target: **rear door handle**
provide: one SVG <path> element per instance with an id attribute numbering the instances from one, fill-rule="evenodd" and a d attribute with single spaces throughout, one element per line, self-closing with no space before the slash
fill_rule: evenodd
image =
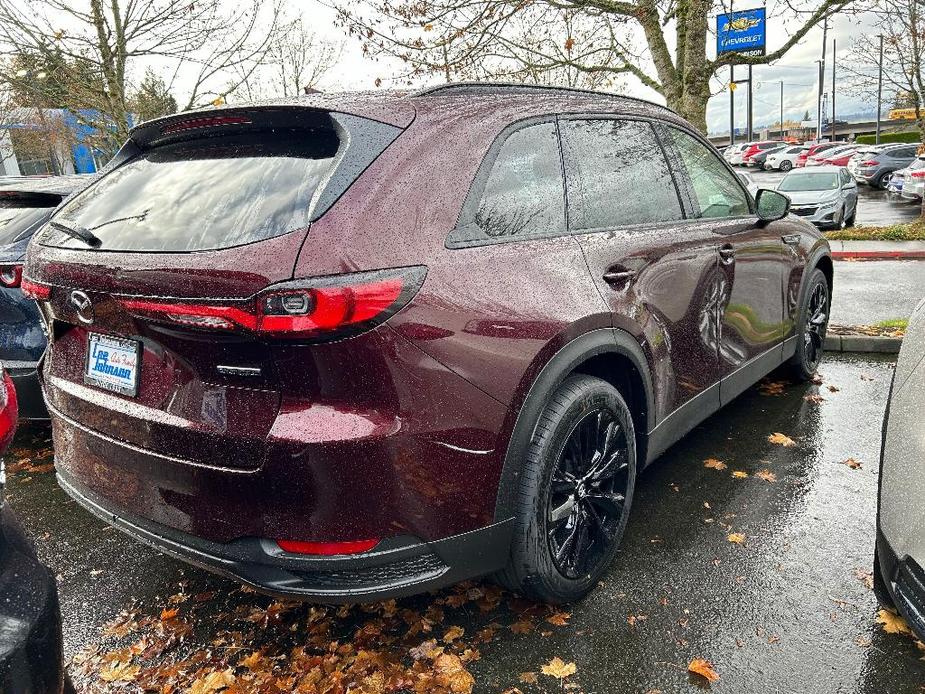
<path id="1" fill-rule="evenodd" d="M 721 259 L 724 263 L 731 263 L 734 259 L 735 255 L 735 251 L 734 247 L 730 244 L 725 244 L 720 247 L 718 251 Z"/>
<path id="2" fill-rule="evenodd" d="M 609 270 L 603 274 L 604 281 L 612 285 L 618 285 L 627 282 L 635 276 L 635 271 L 631 270 Z"/>
<path id="3" fill-rule="evenodd" d="M 789 234 L 785 235 L 782 235 L 781 238 L 783 242 L 789 245 L 798 245 L 800 241 L 800 234 Z"/>

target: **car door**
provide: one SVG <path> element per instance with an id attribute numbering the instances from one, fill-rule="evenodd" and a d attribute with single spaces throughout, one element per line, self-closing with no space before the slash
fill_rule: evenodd
<path id="1" fill-rule="evenodd" d="M 721 400 L 725 404 L 780 363 L 783 341 L 793 329 L 784 314 L 784 284 L 786 259 L 779 224 L 760 222 L 754 211 L 754 204 L 735 175 L 710 149 L 701 139 L 675 126 L 661 125 L 660 129 L 672 160 L 682 182 L 682 192 L 687 192 L 693 217 L 698 219 L 702 232 L 711 233 L 718 248 L 719 276 L 721 301 L 718 305 L 717 356 L 719 373 L 722 379 Z"/>
<path id="2" fill-rule="evenodd" d="M 657 421 L 683 407 L 685 412 L 674 419 L 682 432 L 719 407 L 715 310 L 718 264 L 716 237 L 707 226 L 687 220 L 676 184 L 652 123 L 643 119 L 581 116 L 560 116 L 560 130 L 566 177 L 569 229 L 582 246 L 592 278 L 613 315 L 614 326 L 635 336 L 648 352 L 654 371 Z"/>

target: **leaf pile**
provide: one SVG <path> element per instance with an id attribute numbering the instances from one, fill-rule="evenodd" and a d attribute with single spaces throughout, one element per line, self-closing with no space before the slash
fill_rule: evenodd
<path id="1" fill-rule="evenodd" d="M 105 628 L 106 645 L 89 647 L 74 657 L 71 672 L 79 691 L 106 692 L 157 692 L 161 694 L 258 694 L 384 694 L 394 692 L 422 694 L 469 694 L 476 682 L 468 667 L 480 658 L 479 648 L 493 641 L 504 627 L 513 634 L 569 625 L 570 613 L 515 598 L 495 586 L 464 583 L 436 595 L 362 606 L 327 607 L 298 602 L 280 602 L 243 588 L 220 594 L 213 592 L 190 594 L 185 580 L 179 593 L 145 611 L 134 605 Z M 542 673 L 561 680 L 575 673 L 575 665 L 555 657 L 542 666 Z"/>

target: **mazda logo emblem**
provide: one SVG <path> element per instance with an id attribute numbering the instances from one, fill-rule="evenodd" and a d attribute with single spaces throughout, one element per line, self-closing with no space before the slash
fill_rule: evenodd
<path id="1" fill-rule="evenodd" d="M 75 290 L 70 293 L 69 302 L 76 308 L 78 318 L 82 323 L 89 324 L 93 323 L 94 319 L 94 312 L 92 302 L 88 295 L 82 291 Z"/>

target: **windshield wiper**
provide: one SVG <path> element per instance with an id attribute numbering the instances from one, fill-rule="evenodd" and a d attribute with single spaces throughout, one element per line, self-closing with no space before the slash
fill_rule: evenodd
<path id="1" fill-rule="evenodd" d="M 60 221 L 52 220 L 49 224 L 54 228 L 59 230 L 74 238 L 84 242 L 88 245 L 95 248 L 99 247 L 102 243 L 101 239 L 95 235 L 87 228 L 74 224 L 66 224 Z"/>

